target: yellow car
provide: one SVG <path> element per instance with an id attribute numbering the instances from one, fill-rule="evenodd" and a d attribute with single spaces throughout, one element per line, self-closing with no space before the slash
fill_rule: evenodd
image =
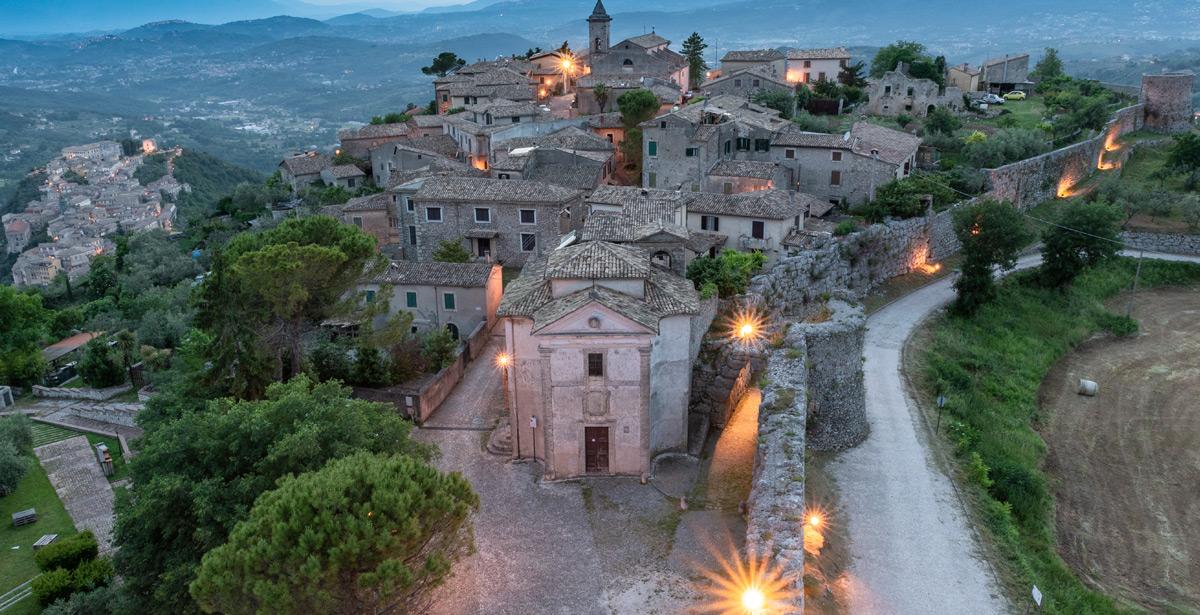
<path id="1" fill-rule="evenodd" d="M 1026 99 L 1026 93 L 1022 91 L 1012 91 L 1003 95 L 1003 99 L 1010 101 L 1020 101 Z"/>

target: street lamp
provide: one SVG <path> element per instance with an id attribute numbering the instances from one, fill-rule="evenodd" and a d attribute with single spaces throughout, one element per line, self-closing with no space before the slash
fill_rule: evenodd
<path id="1" fill-rule="evenodd" d="M 495 358 L 495 365 L 501 369 L 502 373 L 502 383 L 504 406 L 505 412 L 508 413 L 510 422 L 510 430 L 515 439 L 515 447 L 516 459 L 521 459 L 520 438 L 520 432 L 519 425 L 515 420 L 514 409 L 510 407 L 509 394 L 509 371 L 508 369 L 512 362 L 512 356 L 505 352 L 499 352 Z"/>
<path id="2" fill-rule="evenodd" d="M 766 602 L 765 597 L 761 591 L 755 587 L 751 586 L 744 591 L 742 595 L 742 605 L 748 612 L 756 615 L 762 612 Z"/>
<path id="3" fill-rule="evenodd" d="M 748 306 L 738 309 L 729 319 L 729 325 L 728 334 L 730 339 L 747 346 L 756 344 L 765 334 L 764 320 L 760 313 L 753 307 Z"/>

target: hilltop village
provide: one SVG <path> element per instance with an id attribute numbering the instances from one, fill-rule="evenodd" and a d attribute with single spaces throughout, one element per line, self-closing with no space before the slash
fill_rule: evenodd
<path id="1" fill-rule="evenodd" d="M 102 581 L 45 589 L 56 569 L 21 551 L 22 583 L 0 601 L 52 603 L 121 587 L 145 610 L 320 612 L 615 612 L 919 612 L 996 613 L 1020 610 L 1034 580 L 1067 612 L 1084 612 L 1107 592 L 1143 605 L 1194 604 L 1200 587 L 1127 597 L 1109 575 L 1084 590 L 1085 564 L 1063 560 L 1043 533 L 1054 499 L 1041 468 L 1046 446 L 1030 425 L 1033 411 L 985 426 L 971 411 L 987 372 L 975 355 L 910 375 L 906 343 L 921 326 L 948 327 L 941 308 L 958 318 L 999 318 L 986 307 L 1015 300 L 992 279 L 993 269 L 1038 268 L 1014 281 L 1047 292 L 1109 292 L 1064 304 L 1095 306 L 1144 274 L 1118 258 L 1122 250 L 1174 260 L 1200 261 L 1200 153 L 1191 72 L 1145 75 L 1139 88 L 1112 86 L 1068 77 L 1054 49 L 957 64 L 904 40 L 860 60 L 843 47 L 734 49 L 708 65 L 699 33 L 675 43 L 653 31 L 613 41 L 613 20 L 600 0 L 579 23 L 583 45 L 470 62 L 446 51 L 431 61 L 431 101 L 344 126 L 334 148 L 287 152 L 266 182 L 242 183 L 210 209 L 184 219 L 176 206 L 202 186 L 175 177 L 183 148 L 161 149 L 152 139 L 71 146 L 36 173 L 35 195 L 3 220 L 16 302 L 26 296 L 30 334 L 0 354 L 0 411 L 32 417 L 37 464 L 66 508 L 60 520 L 87 540 Z M 1117 334 L 1138 323 L 1087 307 L 1075 320 Z M 982 544 L 1025 566 L 997 576 Z M 954 330 L 912 353 L 941 351 L 976 330 Z M 1149 266 L 1145 275 L 1165 286 L 1194 275 Z M 1077 276 L 1113 266 L 1112 280 L 1071 286 Z M 1034 438 L 1013 461 L 999 435 Z M 40 523 L 31 508 L 14 512 L 14 523 Z"/>

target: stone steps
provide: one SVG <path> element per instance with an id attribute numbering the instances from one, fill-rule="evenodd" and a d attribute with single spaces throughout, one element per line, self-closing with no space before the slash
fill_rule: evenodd
<path id="1" fill-rule="evenodd" d="M 487 452 L 495 455 L 512 457 L 513 453 L 512 432 L 510 424 L 507 418 L 503 418 L 497 426 L 492 432 L 488 440 L 486 447 Z"/>

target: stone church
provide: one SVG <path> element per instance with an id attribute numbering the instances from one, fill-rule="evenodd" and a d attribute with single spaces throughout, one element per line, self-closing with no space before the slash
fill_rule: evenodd
<path id="1" fill-rule="evenodd" d="M 588 18 L 589 46 L 586 54 L 581 54 L 582 65 L 586 67 L 586 74 L 578 81 L 577 104 L 581 114 L 591 114 L 614 110 L 617 98 L 626 91 L 642 88 L 654 91 L 667 106 L 680 101 L 688 83 L 688 63 L 685 57 L 669 48 L 671 42 L 653 32 L 626 39 L 611 45 L 611 17 L 607 13 L 601 0 L 597 0 L 594 10 Z M 602 109 L 594 95 L 594 86 L 602 83 L 610 90 L 607 102 Z"/>

